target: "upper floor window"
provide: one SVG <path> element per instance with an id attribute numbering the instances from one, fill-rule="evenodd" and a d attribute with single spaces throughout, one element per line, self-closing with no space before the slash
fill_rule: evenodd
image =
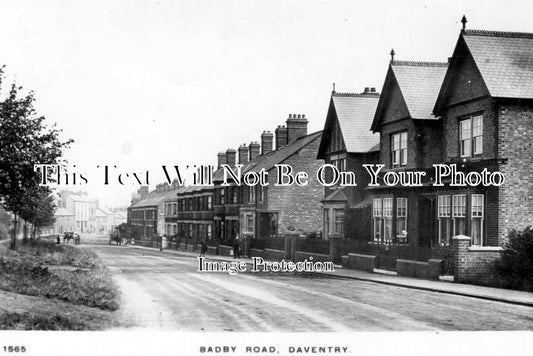
<path id="1" fill-rule="evenodd" d="M 259 202 L 263 202 L 264 200 L 264 186 L 262 185 L 260 185 L 259 190 Z"/>
<path id="2" fill-rule="evenodd" d="M 255 201 L 255 187 L 251 186 L 249 188 L 248 186 L 248 191 L 249 195 L 248 200 L 250 203 L 254 203 Z"/>
<path id="3" fill-rule="evenodd" d="M 482 154 L 483 150 L 483 118 L 480 114 L 460 121 L 459 124 L 460 157 L 471 157 L 474 155 Z"/>
<path id="4" fill-rule="evenodd" d="M 346 158 L 340 158 L 336 159 L 332 159 L 331 161 L 331 164 L 335 166 L 339 171 L 346 171 Z"/>
<path id="5" fill-rule="evenodd" d="M 403 132 L 397 133 L 391 136 L 391 159 L 393 167 L 398 167 L 407 165 L 407 131 Z"/>

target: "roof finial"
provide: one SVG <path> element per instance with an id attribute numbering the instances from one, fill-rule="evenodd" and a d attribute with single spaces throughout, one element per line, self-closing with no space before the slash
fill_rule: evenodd
<path id="1" fill-rule="evenodd" d="M 466 29 L 466 26 L 467 20 L 465 15 L 464 14 L 461 20 L 462 26 L 462 33 L 464 33 Z"/>
<path id="2" fill-rule="evenodd" d="M 395 53 L 394 49 L 391 49 L 390 56 L 391 54 L 391 63 L 395 61 L 394 60 Z"/>
<path id="3" fill-rule="evenodd" d="M 332 94 L 336 94 L 335 88 L 335 84 L 333 81 L 333 85 Z"/>

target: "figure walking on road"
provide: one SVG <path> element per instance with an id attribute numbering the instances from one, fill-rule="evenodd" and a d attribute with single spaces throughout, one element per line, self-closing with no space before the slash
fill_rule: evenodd
<path id="1" fill-rule="evenodd" d="M 207 245 L 205 239 L 202 239 L 201 242 L 201 248 L 200 257 L 205 257 L 205 255 L 208 250 Z"/>
<path id="2" fill-rule="evenodd" d="M 240 247 L 239 236 L 237 233 L 233 247 L 234 253 L 234 259 L 239 259 L 240 257 Z"/>

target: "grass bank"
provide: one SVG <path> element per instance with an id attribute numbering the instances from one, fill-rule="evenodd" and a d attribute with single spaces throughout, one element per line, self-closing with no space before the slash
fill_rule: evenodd
<path id="1" fill-rule="evenodd" d="M 49 241 L 39 240 L 23 245 L 19 245 L 16 251 L 5 249 L 0 250 L 0 290 L 23 295 L 38 297 L 32 301 L 32 305 L 42 300 L 59 302 L 57 308 L 48 306 L 46 313 L 35 313 L 34 305 L 27 310 L 11 311 L 15 308 L 6 308 L 0 315 L 0 328 L 7 329 L 75 330 L 93 330 L 98 327 L 93 320 L 85 320 L 91 313 L 77 313 L 75 308 L 69 313 L 65 313 L 65 303 L 109 312 L 117 310 L 119 306 L 119 291 L 113 280 L 109 271 L 104 267 L 96 254 L 88 249 L 82 249 L 66 245 L 57 245 Z M 108 326 L 103 323 L 102 328 Z"/>

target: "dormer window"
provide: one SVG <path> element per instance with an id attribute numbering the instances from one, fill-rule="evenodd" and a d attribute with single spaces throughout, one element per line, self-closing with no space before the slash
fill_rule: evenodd
<path id="1" fill-rule="evenodd" d="M 481 115 L 469 117 L 463 120 L 459 121 L 459 125 L 460 157 L 473 157 L 471 156 L 482 154 L 483 150 L 483 118 Z"/>
<path id="2" fill-rule="evenodd" d="M 391 136 L 391 157 L 392 167 L 399 167 L 407 165 L 407 131 L 396 133 Z"/>

